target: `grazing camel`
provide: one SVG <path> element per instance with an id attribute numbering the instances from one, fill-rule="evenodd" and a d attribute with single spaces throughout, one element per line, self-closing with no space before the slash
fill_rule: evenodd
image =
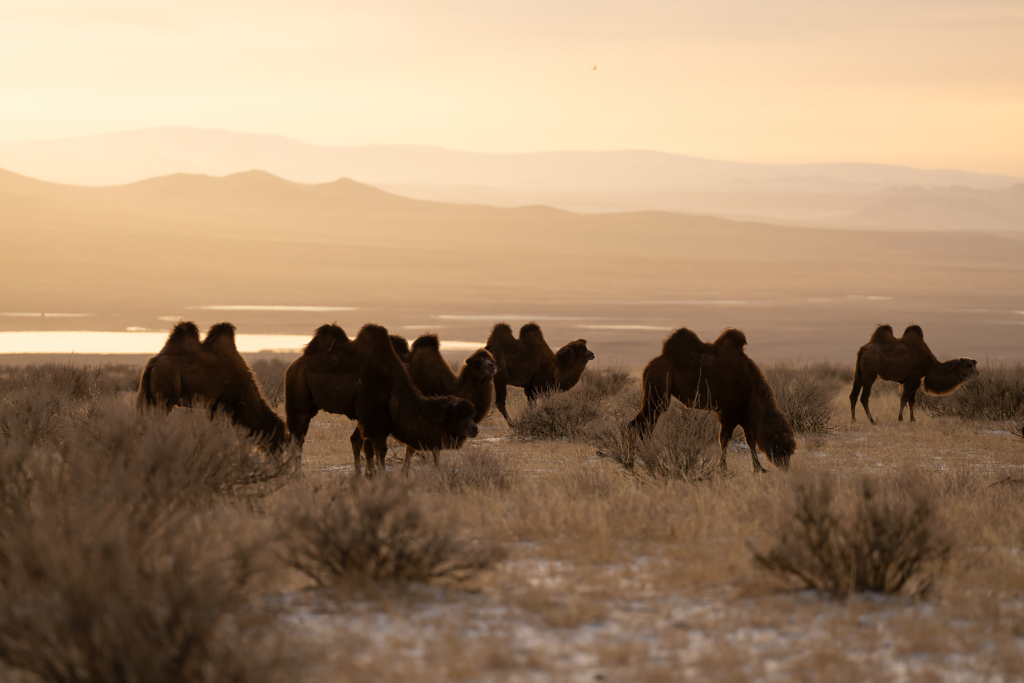
<path id="1" fill-rule="evenodd" d="M 187 406 L 198 400 L 208 402 L 212 414 L 222 408 L 234 423 L 245 427 L 269 449 L 275 451 L 282 449 L 286 440 L 285 424 L 268 404 L 252 371 L 237 349 L 235 342 L 235 326 L 225 322 L 212 325 L 201 343 L 196 323 L 184 321 L 174 325 L 162 350 L 146 363 L 135 402 L 138 408 L 159 407 L 169 412 L 174 406 Z"/>
<path id="2" fill-rule="evenodd" d="M 426 396 L 438 396 L 453 395 L 466 400 L 473 404 L 475 411 L 473 419 L 477 425 L 484 419 L 492 407 L 494 395 L 493 378 L 497 369 L 493 357 L 486 349 L 479 349 L 467 358 L 456 375 L 440 353 L 438 336 L 431 334 L 422 335 L 413 342 L 409 362 L 409 375 L 416 387 Z M 406 448 L 406 463 L 416 450 L 410 446 Z"/>
<path id="3" fill-rule="evenodd" d="M 916 325 L 908 326 L 900 338 L 895 337 L 890 325 L 879 325 L 873 333 L 868 343 L 858 350 L 852 391 L 850 395 L 851 420 L 855 421 L 856 404 L 858 395 L 871 424 L 876 424 L 869 407 L 871 388 L 876 378 L 899 383 L 901 387 L 898 421 L 903 421 L 904 406 L 909 405 L 910 422 L 915 422 L 914 409 L 916 393 L 923 383 L 925 392 L 932 395 L 947 395 L 953 392 L 964 382 L 978 376 L 977 361 L 969 358 L 958 358 L 943 362 L 938 361 L 924 341 L 922 329 Z"/>
<path id="4" fill-rule="evenodd" d="M 420 450 L 436 451 L 459 444 L 478 433 L 472 404 L 453 396 L 426 398 L 415 388 L 395 350 L 385 328 L 367 323 L 351 341 L 342 329 L 333 324 L 319 327 L 301 356 L 290 365 L 285 374 L 285 402 L 288 425 L 293 437 L 302 446 L 312 418 L 320 410 L 344 415 L 358 422 L 351 439 L 356 472 L 360 473 L 360 456 L 365 444 L 367 473 L 373 473 L 373 455 L 383 470 L 389 435 Z"/>
<path id="5" fill-rule="evenodd" d="M 725 329 L 713 343 L 704 343 L 688 328 L 679 328 L 664 341 L 662 354 L 648 362 L 642 376 L 642 404 L 639 412 L 629 425 L 629 429 L 644 439 L 675 397 L 689 408 L 715 411 L 720 423 L 721 469 L 726 469 L 726 450 L 736 426 L 742 426 L 750 450 L 755 472 L 765 472 L 757 457 L 757 448 L 761 449 L 772 463 L 787 470 L 796 446 L 794 429 L 779 406 L 772 390 L 760 369 L 743 351 L 747 343 L 744 333 L 735 329 Z"/>
<path id="6" fill-rule="evenodd" d="M 496 363 L 497 371 L 494 376 L 495 404 L 505 419 L 511 422 L 506 409 L 507 385 L 519 386 L 524 389 L 527 399 L 532 402 L 540 391 L 553 388 L 559 391 L 568 391 L 578 382 L 588 362 L 596 357 L 586 346 L 586 340 L 580 339 L 568 343 L 554 353 L 546 342 L 539 326 L 531 322 L 521 328 L 518 340 L 514 337 L 510 326 L 505 323 L 496 323 L 487 339 L 486 350 L 491 353 Z"/>

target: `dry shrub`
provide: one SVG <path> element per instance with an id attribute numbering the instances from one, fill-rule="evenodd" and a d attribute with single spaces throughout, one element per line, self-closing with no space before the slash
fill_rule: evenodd
<path id="1" fill-rule="evenodd" d="M 780 362 L 766 368 L 765 374 L 782 410 L 788 417 L 795 431 L 802 433 L 831 433 L 835 431 L 835 398 L 842 385 L 837 368 L 831 365 L 822 363 L 802 366 L 784 362 Z"/>
<path id="2" fill-rule="evenodd" d="M 284 402 L 284 375 L 289 363 L 278 357 L 258 358 L 251 365 L 252 369 L 263 392 L 270 406 L 277 406 Z"/>
<path id="3" fill-rule="evenodd" d="M 942 397 L 930 396 L 919 390 L 917 397 L 918 404 L 932 415 L 957 417 L 963 419 L 1005 421 L 1024 419 L 1024 365 L 1018 363 L 1014 365 L 997 365 L 987 364 L 978 377 L 962 385 L 953 394 Z"/>
<path id="4" fill-rule="evenodd" d="M 267 681 L 277 679 L 277 652 L 265 619 L 250 603 L 247 595 L 258 566 L 258 542 L 243 543 L 237 526 L 209 510 L 167 507 L 134 478 L 125 476 L 124 462 L 72 447 L 59 457 L 35 451 L 27 443 L 0 444 L 0 472 L 17 475 L 13 485 L 5 476 L 0 514 L 0 660 L 15 669 L 31 672 L 44 681 Z"/>
<path id="5" fill-rule="evenodd" d="M 690 482 L 707 481 L 720 475 L 721 448 L 716 444 L 719 428 L 717 419 L 711 411 L 687 409 L 674 400 L 651 432 L 642 441 L 625 420 L 618 420 L 588 433 L 588 440 L 597 450 L 599 456 L 606 457 L 621 465 L 629 474 L 658 480 L 680 480 Z"/>
<path id="6" fill-rule="evenodd" d="M 417 479 L 430 490 L 452 493 L 462 493 L 470 491 L 502 491 L 511 489 L 519 479 L 522 467 L 521 459 L 512 457 L 505 453 L 495 452 L 490 449 L 467 451 L 453 457 L 443 459 L 438 467 L 427 470 Z"/>
<path id="7" fill-rule="evenodd" d="M 933 494 L 920 483 L 910 479 L 883 484 L 867 476 L 858 479 L 853 491 L 841 496 L 834 477 L 805 476 L 794 479 L 792 514 L 779 530 L 775 544 L 765 553 L 751 548 L 757 565 L 800 586 L 840 594 L 865 591 L 893 594 L 911 585 L 914 593 L 923 593 L 932 586 L 930 570 L 941 566 L 948 558 L 951 546 L 948 533 L 937 518 L 932 501 Z"/>
<path id="8" fill-rule="evenodd" d="M 540 393 L 534 402 L 528 404 L 510 424 L 512 436 L 519 438 L 556 439 L 577 439 L 584 435 L 589 425 L 600 417 L 620 394 L 637 383 L 621 366 L 605 366 L 589 369 L 582 375 L 580 383 L 570 391 L 562 392 L 553 389 Z"/>
<path id="9" fill-rule="evenodd" d="M 210 417 L 208 408 L 176 408 L 169 416 L 153 411 L 138 413 L 124 392 L 127 373 L 115 365 L 109 378 L 104 369 L 49 365 L 6 370 L 1 381 L 7 388 L 0 398 L 0 441 L 10 447 L 22 447 L 58 458 L 64 467 L 76 471 L 76 476 L 92 476 L 95 471 L 124 482 L 125 489 L 140 487 L 153 497 L 169 504 L 187 503 L 212 496 L 228 494 L 257 494 L 280 485 L 298 469 L 299 451 L 292 449 L 270 454 L 243 430 L 237 430 L 223 413 Z"/>
<path id="10" fill-rule="evenodd" d="M 408 482 L 393 476 L 383 476 L 373 480 L 347 479 L 329 491 L 303 492 L 284 516 L 282 532 L 286 542 L 285 562 L 310 577 L 320 586 L 365 582 L 426 582 L 434 580 L 466 580 L 487 569 L 505 556 L 503 550 L 496 546 L 472 542 L 459 538 L 457 530 L 435 510 L 428 510 L 414 494 Z"/>
<path id="11" fill-rule="evenodd" d="M 154 410 L 139 413 L 129 406 L 112 402 L 100 402 L 90 408 L 68 437 L 78 458 L 68 461 L 68 466 L 79 465 L 87 470 L 95 459 L 111 464 L 104 476 L 118 476 L 128 480 L 127 485 L 142 488 L 151 497 L 167 504 L 196 504 L 220 496 L 261 496 L 283 485 L 297 472 L 301 453 L 295 447 L 272 453 L 259 446 L 257 439 L 235 428 L 227 416 L 219 412 L 212 416 L 206 408 L 176 409 L 168 416 Z"/>

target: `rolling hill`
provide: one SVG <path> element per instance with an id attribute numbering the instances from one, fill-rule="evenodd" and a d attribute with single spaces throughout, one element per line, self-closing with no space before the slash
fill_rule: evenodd
<path id="1" fill-rule="evenodd" d="M 1024 351 L 1020 291 L 1024 291 L 1024 239 L 978 234 L 821 230 L 657 212 L 586 215 L 540 206 L 512 208 L 456 205 L 405 198 L 350 180 L 303 185 L 259 171 L 216 177 L 178 174 L 115 187 L 78 187 L 42 182 L 4 171 L 0 175 L 0 236 L 5 264 L 0 312 L 58 311 L 89 316 L 76 319 L 0 316 L 0 329 L 89 329 L 164 328 L 179 315 L 207 324 L 226 316 L 250 332 L 306 333 L 326 319 L 324 313 L 223 312 L 202 307 L 223 304 L 354 307 L 336 318 L 349 329 L 371 319 L 413 336 L 420 330 L 437 328 L 447 339 L 483 339 L 494 321 L 540 319 L 554 344 L 582 336 L 600 343 L 608 355 L 639 364 L 652 355 L 665 331 L 686 324 L 708 337 L 727 325 L 745 328 L 755 350 L 775 356 L 844 357 L 877 322 L 924 324 L 937 352 L 948 346 L 963 355 L 964 336 L 982 324 L 983 356 L 1018 358 Z"/>

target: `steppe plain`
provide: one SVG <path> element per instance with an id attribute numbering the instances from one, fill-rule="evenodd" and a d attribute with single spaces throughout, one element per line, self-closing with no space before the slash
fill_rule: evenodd
<path id="1" fill-rule="evenodd" d="M 289 562 L 302 511 L 318 510 L 324 496 L 362 500 L 351 475 L 350 420 L 318 415 L 296 473 L 245 482 L 214 468 L 220 489 L 173 471 L 145 479 L 134 462 L 153 450 L 191 464 L 220 451 L 260 472 L 243 436 L 194 412 L 178 409 L 170 420 L 135 416 L 132 400 L 142 359 L 62 358 L 59 366 L 31 366 L 45 359 L 7 356 L 0 376 L 5 482 L 37 481 L 38 490 L 5 487 L 5 511 L 30 515 L 34 537 L 2 532 L 8 569 L 24 557 L 51 559 L 37 575 L 19 575 L 1 587 L 8 605 L 35 606 L 0 624 L 0 650 L 28 656 L 43 642 L 42 658 L 80 663 L 63 680 L 83 680 L 127 652 L 156 663 L 174 647 L 148 650 L 122 633 L 124 623 L 161 625 L 176 604 L 185 614 L 164 645 L 203 618 L 213 624 L 179 676 L 196 680 L 1017 680 L 1024 676 L 1024 503 L 1024 445 L 1019 402 L 1024 344 L 1024 240 L 1020 234 L 809 229 L 653 212 L 583 215 L 541 207 L 460 206 L 406 199 L 351 181 L 305 186 L 253 171 L 224 178 L 173 176 L 110 189 L 59 186 L 0 172 L 0 225 L 4 225 L 4 310 L 73 313 L 79 330 L 165 329 L 179 317 L 207 325 L 227 317 L 243 332 L 302 334 L 335 319 L 351 334 L 369 320 L 411 338 L 426 330 L 450 339 L 482 342 L 494 321 L 539 322 L 553 347 L 582 336 L 598 358 L 571 396 L 591 398 L 604 377 L 619 377 L 581 426 L 566 433 L 511 428 L 492 412 L 477 439 L 445 457 L 440 473 L 419 462 L 408 481 L 388 478 L 425 529 L 491 556 L 486 568 L 463 581 L 315 580 Z M 800 432 L 792 469 L 755 477 L 738 433 L 729 451 L 727 476 L 661 478 L 632 473 L 599 452 L 595 434 L 635 410 L 635 379 L 669 330 L 686 325 L 708 339 L 729 325 L 745 330 L 750 357 L 782 378 L 788 370 L 805 379 L 787 405 L 794 411 L 826 404 L 828 421 Z M 852 504 L 864 476 L 899 500 L 928 500 L 928 524 L 945 549 L 897 594 L 812 590 L 760 568 L 754 557 L 779 541 L 805 481 L 833 481 L 840 509 Z M 965 405 L 955 396 L 924 404 L 915 424 L 895 422 L 897 394 L 889 387 L 872 399 L 879 425 L 850 421 L 846 394 L 855 351 L 881 322 L 920 325 L 938 357 L 977 357 L 983 377 Z M 141 505 L 125 527 L 106 525 L 124 501 L 138 503 L 139 480 L 160 483 L 165 512 Z M 278 381 L 289 356 L 251 356 L 266 391 L 281 411 Z M 0 316 L 0 331 L 67 329 L 67 318 Z M 330 317 L 311 312 L 215 311 L 206 305 L 351 307 Z M 206 579 L 222 575 L 225 556 L 249 562 L 245 576 L 227 572 L 236 592 L 225 596 Z M 55 453 L 78 463 L 80 480 L 63 479 L 49 466 Z M 555 422 L 575 423 L 580 405 L 554 402 Z M 73 595 L 97 595 L 90 609 L 75 613 Z M 56 635 L 53 642 L 18 638 L 34 628 Z M 529 411 L 518 391 L 509 410 L 515 418 Z M 147 591 L 141 602 L 124 590 L 134 580 Z M 89 620 L 102 612 L 109 629 Z M 133 672 L 147 665 L 124 657 Z"/>

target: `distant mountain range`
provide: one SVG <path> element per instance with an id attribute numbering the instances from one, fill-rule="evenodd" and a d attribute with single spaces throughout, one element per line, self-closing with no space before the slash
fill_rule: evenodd
<path id="1" fill-rule="evenodd" d="M 551 152 L 516 154 L 486 154 L 407 145 L 314 146 L 283 137 L 186 128 L 157 128 L 69 139 L 0 143 L 0 168 L 44 180 L 79 185 L 118 185 L 181 172 L 219 176 L 256 169 L 300 183 L 324 183 L 346 177 L 409 197 L 443 202 L 512 206 L 541 204 L 581 212 L 613 212 L 655 210 L 831 227 L 861 227 L 898 229 L 1011 231 L 1024 230 L 1024 179 L 954 170 L 926 170 L 890 165 L 849 163 L 776 165 L 723 162 L 649 151 Z"/>

